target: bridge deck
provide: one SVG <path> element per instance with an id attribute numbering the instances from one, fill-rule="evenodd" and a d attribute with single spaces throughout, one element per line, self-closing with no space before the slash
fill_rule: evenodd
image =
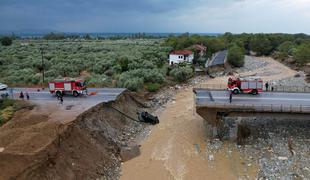
<path id="1" fill-rule="evenodd" d="M 310 113 L 310 93 L 295 93 L 273 92 L 263 92 L 258 95 L 245 94 L 241 94 L 233 95 L 232 103 L 229 102 L 229 91 L 218 91 L 203 89 L 194 89 L 195 95 L 196 106 L 204 107 L 202 106 L 210 107 L 242 109 L 249 109 L 257 111 L 268 111 L 287 112 L 291 112 Z"/>

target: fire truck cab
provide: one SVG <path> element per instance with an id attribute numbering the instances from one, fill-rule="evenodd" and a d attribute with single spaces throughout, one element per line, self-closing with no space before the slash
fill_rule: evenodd
<path id="1" fill-rule="evenodd" d="M 83 80 L 77 79 L 70 79 L 66 78 L 64 79 L 59 79 L 49 82 L 49 90 L 51 93 L 55 93 L 58 96 L 66 94 L 71 94 L 76 97 L 82 94 L 87 94 L 87 89 L 86 84 Z"/>
<path id="2" fill-rule="evenodd" d="M 243 78 L 231 77 L 228 79 L 228 83 L 227 88 L 235 94 L 244 93 L 252 93 L 250 94 L 256 95 L 261 92 L 262 92 L 263 88 L 263 82 L 261 78 L 255 77 L 249 77 Z"/>

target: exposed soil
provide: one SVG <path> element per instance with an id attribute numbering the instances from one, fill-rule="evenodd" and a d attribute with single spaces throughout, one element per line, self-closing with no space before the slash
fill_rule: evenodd
<path id="1" fill-rule="evenodd" d="M 282 169 L 288 174 L 295 172 L 290 170 L 297 165 L 297 167 L 305 167 L 307 172 L 309 168 L 304 166 L 304 159 L 300 159 L 300 154 L 308 154 L 304 147 L 309 147 L 305 144 L 295 142 L 294 146 L 300 147 L 301 152 L 295 158 L 289 166 L 279 166 L 280 161 L 275 161 L 279 155 L 288 155 L 284 152 L 289 148 L 283 148 L 276 153 L 271 159 L 266 158 L 265 155 L 269 145 L 276 146 L 287 147 L 287 140 L 276 141 L 272 139 L 250 136 L 250 140 L 245 140 L 246 146 L 238 146 L 235 142 L 229 141 L 222 141 L 211 138 L 212 128 L 200 117 L 193 111 L 194 104 L 191 86 L 181 87 L 181 90 L 169 102 L 162 111 L 159 111 L 160 124 L 152 128 L 150 135 L 141 144 L 141 155 L 123 164 L 121 179 L 127 180 L 146 179 L 154 180 L 157 179 L 169 180 L 190 179 L 239 179 L 272 178 L 293 177 L 279 173 Z M 234 71 L 242 76 L 254 75 L 262 77 L 264 81 L 280 81 L 284 80 L 283 83 L 287 83 L 286 79 L 291 79 L 295 86 L 300 86 L 304 85 L 304 79 L 301 77 L 296 78 L 297 71 L 291 69 L 271 58 L 260 58 L 247 56 L 245 67 L 240 69 L 234 69 Z M 228 77 L 219 77 L 212 79 L 198 77 L 192 80 L 193 85 L 202 83 L 213 84 L 221 84 L 226 85 Z M 282 129 L 276 130 L 275 126 L 269 127 L 277 132 L 277 138 L 283 136 Z M 253 126 L 252 130 L 258 129 L 263 132 L 271 130 L 260 126 Z M 299 142 L 307 142 L 310 140 L 306 139 L 299 139 Z M 274 173 L 268 175 L 268 172 Z"/>
<path id="2" fill-rule="evenodd" d="M 137 117 L 136 112 L 142 108 L 143 104 L 136 100 L 136 96 L 126 92 L 115 101 L 107 104 L 101 103 L 91 108 L 92 104 L 81 105 L 68 103 L 63 106 L 58 106 L 54 103 L 47 103 L 41 102 L 34 110 L 22 110 L 17 112 L 12 120 L 0 128 L 0 179 L 124 179 L 129 180 L 146 179 L 254 179 L 260 173 L 268 173 L 267 169 L 275 169 L 271 173 L 283 168 L 276 168 L 269 160 L 259 161 L 261 154 L 257 152 L 249 153 L 232 142 L 223 142 L 210 138 L 208 134 L 210 126 L 194 112 L 194 105 L 192 89 L 191 85 L 197 83 L 226 84 L 227 77 L 220 77 L 210 80 L 204 77 L 197 77 L 186 85 L 167 88 L 150 99 L 149 106 L 157 110 L 161 123 L 152 129 L 148 126 L 134 121 L 117 112 L 111 106 L 135 118 Z M 247 57 L 245 69 L 234 70 L 243 75 L 257 75 L 262 76 L 264 80 L 278 80 L 290 78 L 294 78 L 297 72 L 270 58 L 259 58 Z M 264 147 L 260 141 L 254 139 L 249 150 Z M 140 149 L 136 146 L 136 142 L 142 141 L 148 135 L 147 139 L 142 143 Z M 120 167 L 122 161 L 126 161 L 123 165 L 122 174 Z M 305 144 L 301 149 L 307 149 Z M 266 165 L 265 171 L 261 166 Z"/>
<path id="3" fill-rule="evenodd" d="M 176 179 L 236 179 L 239 177 L 248 177 L 253 180 L 256 176 L 257 170 L 255 163 L 248 167 L 247 159 L 243 158 L 243 155 L 236 150 L 231 152 L 230 155 L 226 155 L 226 148 L 218 149 L 214 152 L 208 151 L 208 147 L 213 146 L 209 138 L 207 126 L 202 118 L 194 112 L 194 104 L 192 88 L 185 88 L 177 94 L 173 100 L 169 102 L 159 117 L 161 121 L 158 125 L 152 128 L 151 135 L 142 143 L 141 150 L 141 155 L 131 160 L 124 163 L 122 167 L 122 174 L 121 179 L 127 180 L 148 179 L 150 180 L 165 179 L 171 180 Z"/>
<path id="4" fill-rule="evenodd" d="M 269 57 L 262 57 L 246 56 L 245 59 L 245 63 L 244 67 L 240 68 L 234 69 L 234 72 L 242 77 L 251 76 L 257 76 L 261 77 L 264 81 L 273 81 L 294 77 L 297 73 L 297 71 L 293 70 L 279 62 Z M 209 80 L 205 83 L 210 84 L 221 84 L 226 87 L 228 76 L 221 76 L 223 77 L 219 77 L 212 79 Z"/>
<path id="5" fill-rule="evenodd" d="M 0 179 L 94 179 L 98 178 L 109 179 L 115 179 L 119 176 L 121 159 L 121 149 L 126 146 L 128 141 L 143 128 L 143 125 L 125 117 L 121 114 L 111 108 L 111 106 L 127 114 L 132 117 L 137 117 L 136 113 L 141 107 L 134 99 L 129 92 L 126 92 L 115 101 L 107 104 L 101 103 L 90 109 L 80 115 L 73 108 L 72 113 L 64 107 L 61 108 L 49 105 L 41 105 L 33 110 L 24 110 L 17 112 L 12 120 L 0 128 L 0 146 L 2 150 L 0 153 Z M 58 115 L 58 121 L 53 118 Z"/>
<path id="6" fill-rule="evenodd" d="M 308 82 L 306 83 L 310 83 L 310 63 L 306 64 L 307 65 L 303 65 L 297 64 L 292 58 L 288 58 L 284 60 L 279 60 L 279 61 L 292 69 L 293 69 L 297 71 L 303 71 L 306 75 L 306 79 L 304 79 Z"/>

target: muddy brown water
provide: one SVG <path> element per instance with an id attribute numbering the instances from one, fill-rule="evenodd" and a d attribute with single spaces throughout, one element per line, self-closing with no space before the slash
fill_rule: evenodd
<path id="1" fill-rule="evenodd" d="M 208 151 L 208 146 L 209 138 L 204 120 L 194 112 L 193 97 L 192 90 L 189 88 L 177 94 L 174 101 L 168 103 L 166 109 L 158 115 L 161 122 L 153 128 L 150 134 L 141 145 L 141 155 L 122 164 L 122 171 L 121 180 L 136 180 L 140 179 L 157 180 L 180 180 L 193 179 L 197 180 L 202 179 L 235 179 L 239 178 L 248 179 L 255 179 L 257 172 L 257 164 L 248 164 L 246 159 L 241 152 L 237 150 L 236 144 L 232 142 L 226 142 L 217 150 L 212 152 Z"/>

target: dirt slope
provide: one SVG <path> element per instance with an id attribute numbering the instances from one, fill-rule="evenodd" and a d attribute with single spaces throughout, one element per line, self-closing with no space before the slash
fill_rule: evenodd
<path id="1" fill-rule="evenodd" d="M 4 148 L 4 152 L 0 152 L 0 167 L 1 171 L 0 175 L 0 179 L 94 179 L 98 178 L 111 179 L 115 179 L 118 177 L 121 158 L 120 157 L 120 151 L 133 134 L 142 129 L 142 125 L 130 120 L 109 107 L 112 106 L 126 113 L 131 116 L 135 117 L 137 111 L 140 107 L 129 93 L 126 92 L 119 97 L 117 101 L 107 104 L 101 103 L 81 114 L 73 121 L 65 124 L 49 119 L 54 115 L 46 114 L 44 111 L 40 113 L 37 109 L 33 111 L 24 111 L 18 112 L 14 118 L 7 124 L 0 128 L 0 147 Z"/>
<path id="2" fill-rule="evenodd" d="M 187 179 L 191 180 L 218 179 L 238 179 L 238 177 L 244 177 L 249 176 L 249 179 L 255 179 L 257 169 L 254 164 L 248 167 L 246 159 L 241 156 L 243 155 L 234 149 L 228 156 L 227 149 L 215 150 L 217 153 L 208 152 L 208 146 L 215 146 L 209 144 L 210 140 L 208 134 L 208 130 L 204 120 L 198 114 L 194 113 L 194 104 L 192 88 L 186 88 L 178 93 L 173 101 L 169 102 L 163 112 L 159 114 L 160 124 L 153 127 L 150 135 L 141 145 L 141 155 L 129 161 L 125 162 L 122 166 L 122 173 L 121 180 L 137 180 L 141 179 L 156 180 L 160 179 L 165 180 L 178 180 Z M 212 156 L 214 160 L 209 160 Z"/>

